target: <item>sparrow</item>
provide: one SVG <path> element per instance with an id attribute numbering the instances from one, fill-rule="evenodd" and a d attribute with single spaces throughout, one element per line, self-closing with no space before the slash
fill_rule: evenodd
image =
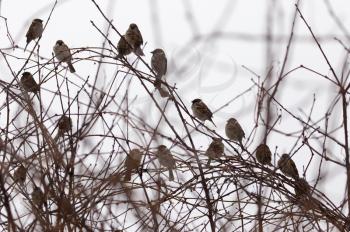
<path id="1" fill-rule="evenodd" d="M 72 121 L 70 117 L 63 115 L 62 115 L 58 122 L 58 128 L 60 133 L 63 134 L 70 131 L 72 127 Z"/>
<path id="2" fill-rule="evenodd" d="M 205 122 L 205 120 L 207 120 L 211 121 L 214 125 L 216 128 L 216 126 L 212 119 L 213 115 L 213 114 L 204 102 L 200 99 L 195 99 L 192 101 L 192 105 L 191 108 L 195 117 L 199 119 L 201 121 Z"/>
<path id="3" fill-rule="evenodd" d="M 279 160 L 278 163 L 278 167 L 281 171 L 281 172 L 287 176 L 291 177 L 294 179 L 298 179 L 299 177 L 298 170 L 294 162 L 289 156 L 288 154 L 283 154 Z"/>
<path id="4" fill-rule="evenodd" d="M 21 165 L 15 170 L 14 175 L 14 182 L 18 183 L 22 185 L 23 185 L 26 179 L 26 177 L 27 169 L 22 165 Z"/>
<path id="5" fill-rule="evenodd" d="M 131 175 L 134 170 L 137 170 L 140 165 L 141 161 L 142 155 L 141 151 L 138 149 L 132 149 L 127 156 L 125 163 L 126 171 L 124 179 L 126 181 L 130 181 L 131 179 Z"/>
<path id="6" fill-rule="evenodd" d="M 151 60 L 151 66 L 153 70 L 156 74 L 156 78 L 160 79 L 160 78 L 166 74 L 167 70 L 167 59 L 165 54 L 163 50 L 159 48 L 158 48 L 150 52 L 153 54 Z"/>
<path id="7" fill-rule="evenodd" d="M 242 144 L 242 140 L 245 136 L 245 134 L 243 130 L 238 122 L 235 118 L 230 118 L 227 122 L 227 123 L 225 127 L 225 132 L 227 137 L 232 140 L 237 141 L 241 144 Z"/>
<path id="8" fill-rule="evenodd" d="M 42 36 L 43 30 L 43 24 L 41 19 L 34 19 L 31 24 L 26 34 L 26 45 L 24 49 L 25 51 L 29 43 L 33 40 L 38 38 Z"/>
<path id="9" fill-rule="evenodd" d="M 161 97 L 164 98 L 170 97 L 170 93 L 169 92 L 166 88 L 160 87 L 156 89 L 158 90 Z"/>
<path id="10" fill-rule="evenodd" d="M 72 122 L 71 118 L 64 115 L 62 115 L 60 119 L 59 118 L 57 125 L 58 123 L 58 132 L 54 139 L 56 142 L 62 135 L 63 137 L 64 133 L 68 133 L 71 130 L 72 126 Z"/>
<path id="11" fill-rule="evenodd" d="M 75 71 L 71 61 L 72 60 L 72 56 L 69 47 L 61 40 L 57 40 L 57 41 L 54 47 L 53 46 L 53 50 L 57 59 L 61 62 L 66 62 L 68 66 L 71 73 L 74 73 Z"/>
<path id="12" fill-rule="evenodd" d="M 302 178 L 298 178 L 300 179 L 296 179 L 294 184 L 295 184 L 294 190 L 297 198 L 299 198 L 303 196 L 308 194 L 310 191 L 310 187 L 306 180 Z"/>
<path id="13" fill-rule="evenodd" d="M 116 58 L 116 59 L 121 58 L 124 56 L 129 55 L 132 51 L 132 49 L 131 44 L 130 46 L 125 38 L 125 35 L 123 35 L 120 39 L 117 45 L 117 48 L 118 54 Z"/>
<path id="14" fill-rule="evenodd" d="M 223 154 L 224 150 L 224 145 L 221 138 L 217 138 L 213 137 L 212 140 L 212 141 L 205 153 L 209 158 L 207 164 L 207 166 L 209 166 L 212 159 L 216 159 L 220 158 Z"/>
<path id="15" fill-rule="evenodd" d="M 127 42 L 131 45 L 132 49 L 135 54 L 140 56 L 144 56 L 144 54 L 140 46 L 143 44 L 143 39 L 141 34 L 136 24 L 132 23 L 129 26 L 128 30 L 126 31 L 125 38 Z"/>
<path id="16" fill-rule="evenodd" d="M 71 204 L 69 199 L 67 197 L 63 196 L 58 200 L 58 209 L 61 211 L 62 215 L 66 216 L 71 215 L 74 211 L 72 204 Z"/>
<path id="17" fill-rule="evenodd" d="M 162 165 L 168 168 L 169 172 L 169 180 L 172 181 L 174 180 L 173 168 L 174 169 L 176 164 L 175 160 L 172 155 L 168 148 L 164 145 L 160 145 L 159 147 L 158 145 L 158 149 L 156 153 L 156 157 L 157 157 L 161 165 Z"/>
<path id="18" fill-rule="evenodd" d="M 269 148 L 266 144 L 261 144 L 257 147 L 256 152 L 256 157 L 257 161 L 263 165 L 267 165 L 272 166 L 271 161 L 272 160 L 272 156 L 271 152 Z"/>
<path id="19" fill-rule="evenodd" d="M 28 92 L 32 92 L 36 94 L 40 91 L 40 87 L 39 86 L 34 79 L 31 73 L 29 72 L 24 72 L 20 80 L 22 87 Z"/>
<path id="20" fill-rule="evenodd" d="M 39 208 L 41 208 L 43 204 L 45 204 L 46 201 L 45 196 L 41 189 L 39 187 L 35 186 L 31 195 L 32 200 L 33 204 L 37 206 Z"/>

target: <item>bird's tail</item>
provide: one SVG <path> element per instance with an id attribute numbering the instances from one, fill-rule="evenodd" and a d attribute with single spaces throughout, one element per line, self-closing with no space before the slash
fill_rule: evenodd
<path id="1" fill-rule="evenodd" d="M 61 130 L 60 132 L 60 129 L 54 138 L 54 140 L 57 144 L 58 139 L 62 136 Z"/>
<path id="2" fill-rule="evenodd" d="M 124 177 L 124 181 L 130 181 L 131 179 L 131 171 L 130 170 L 126 170 L 125 176 Z"/>
<path id="3" fill-rule="evenodd" d="M 69 69 L 71 73 L 75 73 L 76 71 L 71 62 L 67 62 L 68 66 Z"/>
<path id="4" fill-rule="evenodd" d="M 116 57 L 115 58 L 116 60 L 121 59 L 123 58 L 123 54 L 122 53 L 118 53 Z"/>
<path id="5" fill-rule="evenodd" d="M 209 169 L 210 166 L 211 160 L 211 158 L 209 158 L 206 165 Z"/>
<path id="6" fill-rule="evenodd" d="M 169 169 L 169 180 L 172 181 L 174 180 L 174 176 L 173 171 L 172 169 Z"/>
<path id="7" fill-rule="evenodd" d="M 29 43 L 28 40 L 24 49 L 25 52 L 27 47 Z"/>
<path id="8" fill-rule="evenodd" d="M 210 119 L 210 121 L 216 128 L 217 126 L 216 125 L 212 119 Z"/>
<path id="9" fill-rule="evenodd" d="M 141 48 L 142 47 L 138 47 L 134 49 L 134 53 L 140 56 L 144 56 L 144 54 Z"/>

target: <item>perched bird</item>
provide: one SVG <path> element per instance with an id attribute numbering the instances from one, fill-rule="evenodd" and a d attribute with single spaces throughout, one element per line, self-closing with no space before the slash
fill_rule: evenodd
<path id="1" fill-rule="evenodd" d="M 71 118 L 65 115 L 62 115 L 58 121 L 57 126 L 58 128 L 58 132 L 54 139 L 55 141 L 59 141 L 57 140 L 66 133 L 67 133 L 71 130 L 72 126 L 72 122 Z"/>
<path id="2" fill-rule="evenodd" d="M 32 75 L 30 72 L 24 72 L 22 75 L 20 82 L 24 89 L 28 92 L 32 92 L 36 94 L 36 93 L 40 91 L 40 86 L 37 84 Z"/>
<path id="3" fill-rule="evenodd" d="M 69 199 L 67 197 L 63 196 L 58 200 L 58 208 L 61 212 L 63 216 L 67 216 L 71 215 L 74 211 L 72 204 L 71 204 Z"/>
<path id="4" fill-rule="evenodd" d="M 221 138 L 217 138 L 213 137 L 212 140 L 212 141 L 205 153 L 209 158 L 207 164 L 207 166 L 209 166 L 212 159 L 216 159 L 220 158 L 223 154 L 224 150 L 224 145 Z"/>
<path id="5" fill-rule="evenodd" d="M 281 172 L 287 176 L 291 177 L 294 179 L 298 179 L 299 177 L 298 170 L 294 162 L 289 156 L 288 154 L 283 154 L 279 160 L 278 163 L 278 167 L 281 171 Z"/>
<path id="6" fill-rule="evenodd" d="M 160 79 L 160 78 L 166 74 L 167 70 L 167 59 L 165 54 L 163 50 L 159 48 L 158 48 L 150 52 L 153 54 L 151 60 L 151 66 L 153 70 L 156 74 L 156 78 Z"/>
<path id="7" fill-rule="evenodd" d="M 141 48 L 141 46 L 143 43 L 143 39 L 141 34 L 136 24 L 132 23 L 131 25 L 130 23 L 128 30 L 126 31 L 125 38 L 129 44 L 131 46 L 134 53 L 140 56 L 144 56 L 144 54 Z"/>
<path id="8" fill-rule="evenodd" d="M 299 198 L 306 195 L 310 192 L 310 187 L 306 180 L 302 178 L 298 178 L 300 179 L 296 179 L 294 184 L 295 184 L 294 190 L 297 198 Z"/>
<path id="9" fill-rule="evenodd" d="M 117 58 L 122 58 L 124 56 L 129 55 L 132 51 L 132 49 L 131 44 L 130 46 L 125 38 L 125 35 L 121 37 L 117 45 L 117 48 L 118 54 L 116 58 L 119 59 Z"/>
<path id="10" fill-rule="evenodd" d="M 204 102 L 200 99 L 195 99 L 192 101 L 192 105 L 191 108 L 195 117 L 204 122 L 205 120 L 209 120 L 210 121 L 216 126 L 212 119 L 213 115 L 213 114 Z"/>
<path id="11" fill-rule="evenodd" d="M 24 183 L 26 179 L 26 176 L 27 170 L 23 165 L 21 165 L 15 170 L 14 175 L 14 182 L 21 184 L 25 184 Z"/>
<path id="12" fill-rule="evenodd" d="M 125 163 L 126 171 L 124 179 L 126 181 L 130 181 L 131 179 L 131 175 L 134 170 L 138 170 L 136 169 L 140 166 L 142 155 L 141 151 L 138 149 L 132 149 L 127 156 Z"/>
<path id="13" fill-rule="evenodd" d="M 26 45 L 24 50 L 26 50 L 26 48 L 31 41 L 38 38 L 42 36 L 43 30 L 43 24 L 41 19 L 34 19 L 31 24 L 26 34 Z"/>
<path id="14" fill-rule="evenodd" d="M 169 169 L 169 180 L 172 181 L 174 180 L 173 168 L 174 169 L 176 164 L 175 160 L 172 155 L 168 148 L 164 145 L 160 145 L 159 147 L 158 145 L 158 149 L 156 153 L 156 157 L 157 157 L 161 165 L 165 166 L 166 167 Z"/>
<path id="15" fill-rule="evenodd" d="M 41 189 L 39 187 L 35 186 L 31 195 L 32 201 L 38 208 L 41 208 L 43 204 L 47 203 L 46 202 L 45 196 Z"/>
<path id="16" fill-rule="evenodd" d="M 70 117 L 63 115 L 62 115 L 58 122 L 58 129 L 60 134 L 62 134 L 66 133 L 70 131 L 72 127 L 72 121 Z"/>
<path id="17" fill-rule="evenodd" d="M 53 50 L 57 59 L 61 62 L 66 62 L 68 66 L 71 73 L 74 73 L 75 71 L 71 61 L 72 61 L 72 56 L 69 47 L 61 40 L 57 40 L 57 41 L 54 47 L 53 46 Z"/>
<path id="18" fill-rule="evenodd" d="M 242 144 L 242 140 L 245 136 L 245 134 L 243 130 L 238 122 L 235 118 L 230 118 L 227 122 L 227 123 L 225 127 L 225 132 L 227 137 L 232 140 L 237 141 L 241 144 Z"/>
<path id="19" fill-rule="evenodd" d="M 166 88 L 160 87 L 156 89 L 158 90 L 161 97 L 163 98 L 170 97 L 170 93 L 169 92 Z"/>
<path id="20" fill-rule="evenodd" d="M 271 152 L 269 148 L 266 144 L 261 144 L 257 147 L 256 152 L 256 158 L 258 162 L 264 165 L 267 165 L 272 166 L 271 162 L 272 158 L 272 156 Z"/>

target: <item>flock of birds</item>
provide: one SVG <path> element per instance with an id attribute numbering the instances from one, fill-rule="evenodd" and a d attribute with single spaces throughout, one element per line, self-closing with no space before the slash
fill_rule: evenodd
<path id="1" fill-rule="evenodd" d="M 145 56 L 140 46 L 144 43 L 141 33 L 136 24 L 131 23 L 125 34 L 120 39 L 117 45 L 118 54 L 116 59 L 120 59 L 128 55 L 132 52 L 138 56 Z M 308 185 L 306 181 L 299 177 L 298 169 L 293 161 L 288 154 L 283 154 L 277 163 L 278 167 L 284 175 L 291 177 L 301 184 L 301 188 L 297 188 L 295 193 L 303 194 L 308 191 Z M 167 59 L 165 53 L 162 49 L 158 48 L 152 51 L 151 66 L 156 78 L 155 85 L 162 95 L 161 78 L 167 73 Z M 174 180 L 174 175 L 173 171 L 176 167 L 176 162 L 168 148 L 164 145 L 159 145 L 156 154 L 160 164 L 168 169 L 170 182 Z M 124 180 L 130 182 L 132 173 L 138 170 L 140 166 L 142 156 L 142 152 L 138 149 L 132 149 L 127 156 L 125 163 L 126 170 Z M 55 56 L 58 61 L 67 63 L 70 73 L 75 72 L 72 62 L 72 55 L 68 46 L 62 40 L 58 40 L 53 48 Z M 231 140 L 237 142 L 242 146 L 242 140 L 246 136 L 241 126 L 235 118 L 230 118 L 227 122 L 225 128 L 225 134 Z M 212 119 L 213 114 L 205 103 L 200 99 L 193 99 L 191 108 L 194 117 L 203 122 L 209 120 L 215 125 Z M 211 143 L 205 152 L 208 159 L 207 167 L 209 167 L 211 161 L 219 159 L 224 154 L 224 145 L 221 138 L 217 138 L 213 137 Z M 43 21 L 40 19 L 34 19 L 31 24 L 26 34 L 27 42 L 25 49 L 31 41 L 41 37 L 43 32 Z M 23 72 L 20 82 L 23 88 L 28 92 L 39 93 L 40 87 L 36 82 L 30 72 Z M 256 150 L 256 160 L 263 165 L 271 165 L 272 155 L 270 149 L 266 144 L 260 144 Z M 58 134 L 55 139 L 70 131 L 72 126 L 71 118 L 63 115 L 58 122 Z M 26 178 L 26 168 L 22 165 L 16 169 L 14 176 L 14 181 L 24 183 Z M 40 188 L 35 186 L 32 195 L 32 199 L 35 204 L 42 205 L 43 203 L 44 195 Z"/>

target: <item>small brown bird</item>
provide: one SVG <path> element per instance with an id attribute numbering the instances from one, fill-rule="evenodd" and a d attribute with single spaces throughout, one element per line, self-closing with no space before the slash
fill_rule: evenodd
<path id="1" fill-rule="evenodd" d="M 138 149 L 132 149 L 127 156 L 125 163 L 126 171 L 124 179 L 126 181 L 130 181 L 131 179 L 132 172 L 135 170 L 137 170 L 140 165 L 141 161 L 142 155 L 141 151 Z"/>
<path id="2" fill-rule="evenodd" d="M 288 154 L 283 154 L 279 160 L 278 163 L 278 167 L 281 171 L 281 172 L 287 176 L 291 177 L 294 179 L 298 179 L 299 177 L 298 170 L 294 162 L 289 156 Z"/>
<path id="3" fill-rule="evenodd" d="M 41 19 L 34 19 L 31 24 L 26 34 L 26 45 L 24 50 L 26 50 L 27 47 L 29 43 L 33 40 L 38 38 L 42 36 L 43 30 L 43 24 Z"/>
<path id="4" fill-rule="evenodd" d="M 39 208 L 41 208 L 44 203 L 45 205 L 46 201 L 45 196 L 41 189 L 39 187 L 35 186 L 31 195 L 32 200 L 33 204 L 37 206 Z"/>
<path id="5" fill-rule="evenodd" d="M 209 166 L 212 159 L 214 159 L 214 160 L 219 158 L 223 155 L 224 151 L 224 145 L 221 138 L 217 138 L 213 137 L 212 140 L 212 141 L 205 153 L 209 158 L 207 164 L 207 166 Z"/>
<path id="6" fill-rule="evenodd" d="M 54 47 L 53 46 L 53 50 L 57 59 L 61 62 L 66 62 L 68 66 L 71 73 L 74 73 L 75 71 L 75 70 L 72 64 L 72 56 L 69 47 L 61 40 L 57 40 L 57 41 Z"/>
<path id="7" fill-rule="evenodd" d="M 225 127 L 225 132 L 227 137 L 232 140 L 237 141 L 241 144 L 242 144 L 242 140 L 245 136 L 245 134 L 242 128 L 238 122 L 235 118 L 230 118 L 227 122 L 226 126 Z"/>
<path id="8" fill-rule="evenodd" d="M 26 91 L 28 92 L 32 92 L 36 94 L 40 91 L 40 86 L 37 84 L 32 75 L 30 72 L 24 72 L 22 75 L 21 80 L 21 84 Z"/>
<path id="9" fill-rule="evenodd" d="M 170 93 L 169 92 L 166 88 L 160 87 L 156 89 L 158 90 L 161 97 L 164 98 L 170 97 Z"/>
<path id="10" fill-rule="evenodd" d="M 117 48 L 118 54 L 116 58 L 118 59 L 119 58 L 123 58 L 121 57 L 126 56 L 129 55 L 132 51 L 132 49 L 131 44 L 130 46 L 125 38 L 125 35 L 121 37 L 117 45 Z"/>
<path id="11" fill-rule="evenodd" d="M 151 60 L 151 66 L 153 70 L 156 74 L 156 78 L 160 79 L 160 78 L 166 74 L 167 70 L 167 59 L 165 53 L 162 49 L 158 48 L 150 52 L 153 54 Z"/>
<path id="12" fill-rule="evenodd" d="M 271 161 L 272 160 L 272 156 L 271 152 L 269 148 L 266 144 L 261 144 L 257 147 L 256 152 L 256 157 L 257 161 L 263 165 L 267 165 L 272 166 Z"/>
<path id="13" fill-rule="evenodd" d="M 59 141 L 57 140 L 66 133 L 68 133 L 72 128 L 72 122 L 71 118 L 65 115 L 62 115 L 58 121 L 57 125 L 58 127 L 58 132 L 54 139 L 55 141 Z"/>
<path id="14" fill-rule="evenodd" d="M 59 133 L 63 134 L 69 132 L 71 130 L 72 126 L 72 121 L 70 117 L 63 115 L 62 115 L 58 122 L 58 127 Z"/>
<path id="15" fill-rule="evenodd" d="M 71 204 L 69 199 L 67 197 L 63 196 L 59 199 L 57 206 L 58 204 L 58 208 L 61 212 L 64 217 L 72 214 L 74 211 L 72 204 Z"/>
<path id="16" fill-rule="evenodd" d="M 175 180 L 174 179 L 173 169 L 175 169 L 176 162 L 168 148 L 164 145 L 160 145 L 159 147 L 158 145 L 158 151 L 156 152 L 156 156 L 158 159 L 161 165 L 165 166 L 166 167 L 169 169 L 169 180 L 171 181 Z"/>
<path id="17" fill-rule="evenodd" d="M 144 54 L 141 48 L 141 46 L 143 43 L 143 39 L 141 34 L 136 24 L 132 23 L 133 24 L 130 24 L 128 29 L 126 32 L 125 37 L 127 41 L 131 46 L 133 51 L 136 55 L 143 56 L 144 56 Z"/>
<path id="18" fill-rule="evenodd" d="M 15 170 L 14 175 L 14 182 L 18 183 L 22 185 L 23 185 L 26 179 L 27 169 L 22 165 L 21 165 Z"/>
<path id="19" fill-rule="evenodd" d="M 295 184 L 294 190 L 297 198 L 299 198 L 306 195 L 310 193 L 310 187 L 308 183 L 305 179 L 301 178 L 297 179 L 296 179 L 294 184 Z"/>
<path id="20" fill-rule="evenodd" d="M 204 102 L 200 99 L 195 99 L 192 101 L 192 105 L 191 108 L 195 117 L 199 119 L 201 121 L 205 122 L 205 120 L 209 120 L 210 121 L 216 126 L 212 119 L 213 115 L 213 114 Z"/>

